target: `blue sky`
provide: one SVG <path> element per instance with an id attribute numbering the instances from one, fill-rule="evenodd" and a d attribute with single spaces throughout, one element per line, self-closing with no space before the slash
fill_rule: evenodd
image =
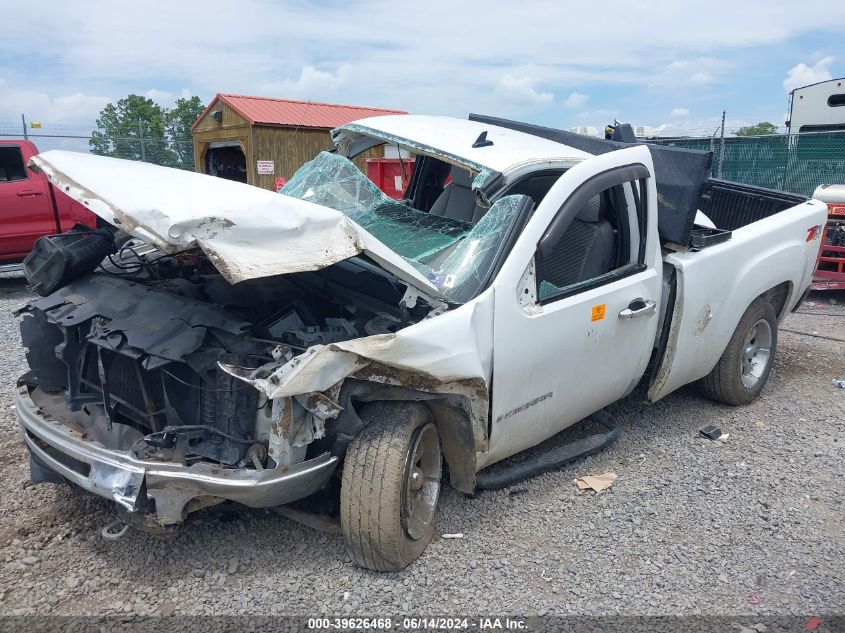
<path id="1" fill-rule="evenodd" d="M 42 134 L 90 130 L 102 106 L 129 93 L 147 94 L 165 106 L 181 95 L 198 95 L 207 102 L 217 91 L 400 108 L 417 113 L 465 116 L 470 111 L 517 118 L 556 127 L 591 126 L 600 129 L 613 118 L 651 127 L 662 133 L 712 133 L 726 108 L 729 129 L 764 120 L 782 125 L 787 108 L 787 88 L 845 74 L 845 2 L 821 0 L 804 2 L 647 0 L 576 2 L 444 2 L 432 0 L 417 4 L 384 0 L 332 1 L 151 1 L 130 4 L 107 1 L 14 3 L 4 8 L 4 36 L 0 40 L 0 133 L 19 130 L 20 113 L 43 124 Z"/>

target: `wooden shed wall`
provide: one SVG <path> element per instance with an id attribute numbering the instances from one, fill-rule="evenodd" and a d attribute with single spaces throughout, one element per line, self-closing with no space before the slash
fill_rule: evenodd
<path id="1" fill-rule="evenodd" d="M 260 175 L 255 172 L 255 180 L 250 183 L 271 190 L 276 177 L 283 176 L 288 179 L 306 162 L 312 159 L 321 151 L 331 149 L 333 145 L 328 129 L 276 127 L 255 125 L 252 132 L 252 144 L 254 155 L 253 163 L 247 169 L 256 172 L 256 160 L 274 160 L 274 175 Z M 366 173 L 365 158 L 383 157 L 383 150 L 375 147 L 353 161 Z"/>
<path id="2" fill-rule="evenodd" d="M 255 185 L 271 190 L 276 177 L 283 176 L 289 179 L 298 168 L 321 151 L 332 148 L 332 144 L 328 129 L 324 129 L 254 126 L 252 132 L 255 160 L 274 160 L 274 175 L 256 175 Z M 247 167 L 252 170 L 256 169 L 255 163 Z"/>

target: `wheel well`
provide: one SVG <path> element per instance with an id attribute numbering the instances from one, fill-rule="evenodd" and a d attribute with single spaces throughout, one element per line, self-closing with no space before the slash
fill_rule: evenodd
<path id="1" fill-rule="evenodd" d="M 764 292 L 759 296 L 766 299 L 772 305 L 780 321 L 782 317 L 792 290 L 792 282 L 785 281 Z"/>
<path id="2" fill-rule="evenodd" d="M 359 428 L 347 430 L 348 441 L 341 447 L 336 447 L 332 452 L 344 454 L 349 441 L 369 422 L 366 410 L 367 406 L 375 402 L 402 400 L 412 402 L 415 406 L 424 407 L 430 412 L 431 419 L 437 427 L 441 442 L 441 449 L 448 468 L 452 487 L 460 491 L 470 493 L 474 492 L 476 466 L 475 439 L 471 422 L 464 408 L 448 397 L 419 393 L 416 397 L 401 393 L 393 393 L 383 390 L 375 397 L 351 401 L 349 408 L 356 411 L 355 417 L 361 422 Z"/>

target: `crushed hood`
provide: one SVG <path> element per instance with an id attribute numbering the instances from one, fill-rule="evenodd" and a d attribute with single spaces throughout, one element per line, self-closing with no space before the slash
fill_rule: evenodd
<path id="1" fill-rule="evenodd" d="M 108 222 L 166 252 L 174 252 L 194 247 L 200 248 L 229 282 L 234 283 L 250 279 L 321 269 L 356 255 L 365 254 L 382 267 L 429 298 L 444 299 L 443 294 L 409 263 L 345 215 L 330 208 L 244 184 L 201 174 L 139 162 L 58 150 L 51 150 L 33 157 L 29 166 L 46 174 L 52 184 Z"/>

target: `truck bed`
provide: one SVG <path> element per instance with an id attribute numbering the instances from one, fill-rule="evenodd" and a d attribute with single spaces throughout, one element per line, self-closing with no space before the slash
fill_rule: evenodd
<path id="1" fill-rule="evenodd" d="M 699 251 L 664 252 L 664 261 L 675 280 L 674 297 L 667 309 L 663 327 L 667 328 L 665 350 L 650 389 L 649 398 L 653 401 L 708 374 L 718 361 L 743 313 L 756 297 L 767 295 L 780 319 L 791 310 L 810 283 L 820 244 L 815 228 L 826 219 L 826 206 L 820 201 L 766 189 L 714 179 L 702 210 L 719 228 L 733 231 L 730 239 Z"/>
<path id="2" fill-rule="evenodd" d="M 807 200 L 805 196 L 724 180 L 710 178 L 706 184 L 701 201 L 700 210 L 720 229 L 733 231 L 791 208 Z"/>

